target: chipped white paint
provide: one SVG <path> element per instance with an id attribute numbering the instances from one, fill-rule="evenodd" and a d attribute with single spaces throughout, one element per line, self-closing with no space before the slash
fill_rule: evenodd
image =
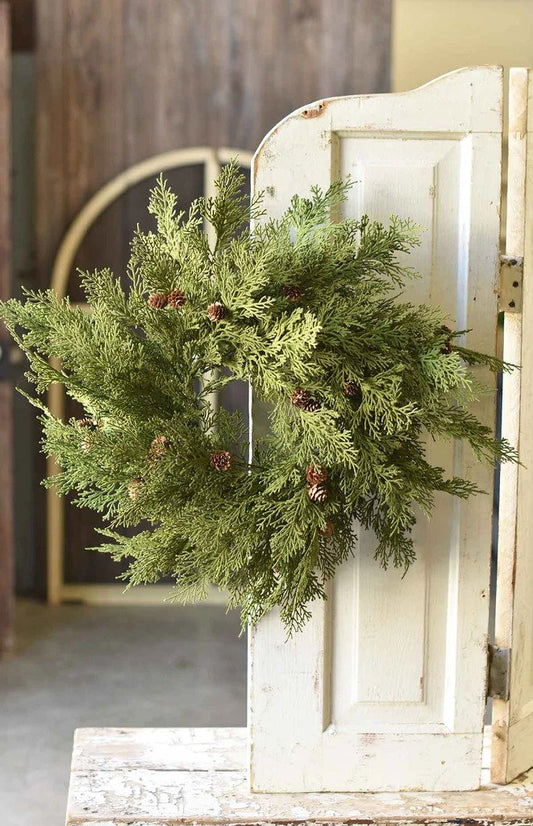
<path id="1" fill-rule="evenodd" d="M 241 771 L 246 759 L 246 742 L 241 728 L 84 728 L 76 731 L 71 766 L 72 771 L 109 771 L 117 769 L 138 769 L 166 771 L 175 770 L 201 771 L 205 769 L 206 754 L 209 755 L 209 765 L 212 770 Z"/>
<path id="2" fill-rule="evenodd" d="M 248 791 L 245 753 L 247 736 L 246 729 L 81 729 L 76 734 L 66 822 L 67 826 L 124 826 L 174 826 L 178 824 L 243 824 L 318 823 L 353 824 L 361 821 L 370 824 L 440 824 L 505 823 L 515 825 L 533 823 L 533 778 L 528 776 L 509 787 L 487 787 L 475 792 L 351 794 L 253 794 Z"/>
<path id="3" fill-rule="evenodd" d="M 251 786 L 254 791 L 283 792 L 475 789 L 479 786 L 485 691 L 492 497 L 483 495 L 465 503 L 441 496 L 431 522 L 421 517 L 416 530 L 418 561 L 404 579 L 395 570 L 382 572 L 373 560 L 374 537 L 361 531 L 354 559 L 347 562 L 335 577 L 328 602 L 314 604 L 313 617 L 302 633 L 287 642 L 276 613 L 267 616 L 250 635 L 249 699 L 251 735 Z M 499 265 L 499 210 L 501 185 L 502 71 L 494 66 L 456 71 L 410 93 L 330 99 L 295 112 L 269 133 L 255 155 L 255 188 L 266 192 L 265 204 L 271 217 L 281 214 L 293 192 L 306 194 L 313 183 L 326 188 L 333 178 L 350 173 L 355 181 L 345 212 L 386 221 L 392 213 L 411 218 L 426 227 L 420 247 L 410 259 L 425 277 L 409 286 L 408 298 L 441 305 L 460 329 L 470 328 L 468 346 L 494 352 L 497 311 L 495 289 Z M 478 464 L 466 448 L 432 443 L 427 449 L 430 461 L 475 481 L 484 491 L 492 488 L 492 470 Z M 494 423 L 494 397 L 488 395 L 475 410 L 488 425 Z"/>
<path id="4" fill-rule="evenodd" d="M 524 257 L 522 314 L 505 313 L 504 356 L 509 362 L 521 364 L 521 371 L 504 377 L 503 391 L 502 432 L 519 448 L 523 467 L 505 466 L 501 470 L 499 518 L 499 547 L 495 639 L 496 645 L 512 649 L 511 666 L 510 701 L 495 700 L 493 708 L 493 738 L 492 776 L 495 782 L 506 782 L 533 765 L 533 438 L 531 411 L 533 402 L 533 70 L 525 69 L 511 69 L 510 82 L 509 151 L 506 243 L 506 254 L 512 257 Z"/>

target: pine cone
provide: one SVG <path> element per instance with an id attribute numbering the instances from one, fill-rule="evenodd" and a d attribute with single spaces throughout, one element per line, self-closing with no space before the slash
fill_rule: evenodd
<path id="1" fill-rule="evenodd" d="M 143 481 L 140 477 L 131 481 L 128 486 L 128 493 L 129 497 L 133 502 L 137 499 L 140 494 L 142 489 Z"/>
<path id="2" fill-rule="evenodd" d="M 97 421 L 89 417 L 85 417 L 77 421 L 78 425 L 84 429 L 90 431 L 83 438 L 81 443 L 81 447 L 83 451 L 87 453 L 91 450 L 92 444 L 91 432 L 97 429 L 98 425 Z"/>
<path id="3" fill-rule="evenodd" d="M 307 412 L 315 412 L 321 409 L 321 405 L 316 399 L 312 398 L 305 404 L 303 409 Z"/>
<path id="4" fill-rule="evenodd" d="M 318 533 L 321 538 L 328 538 L 332 536 L 334 532 L 334 526 L 332 522 L 328 520 L 325 528 L 319 529 Z"/>
<path id="5" fill-rule="evenodd" d="M 309 401 L 311 397 L 309 392 L 303 389 L 297 389 L 292 393 L 291 400 L 293 405 L 302 410 Z"/>
<path id="6" fill-rule="evenodd" d="M 284 296 L 289 300 L 295 302 L 299 301 L 303 294 L 301 288 L 295 285 L 284 285 L 283 290 Z"/>
<path id="7" fill-rule="evenodd" d="M 148 302 L 149 306 L 155 309 L 162 309 L 167 305 L 168 301 L 168 296 L 163 293 L 153 293 L 148 297 Z"/>
<path id="8" fill-rule="evenodd" d="M 440 352 L 443 354 L 447 355 L 451 353 L 453 349 L 451 335 L 452 331 L 445 325 L 440 327 L 440 332 L 448 334 L 448 337 L 442 346 Z"/>
<path id="9" fill-rule="evenodd" d="M 209 305 L 207 309 L 207 313 L 211 320 L 215 322 L 218 322 L 225 318 L 227 314 L 227 309 L 223 303 L 217 301 Z"/>
<path id="10" fill-rule="evenodd" d="M 310 486 L 316 485 L 326 481 L 328 477 L 328 473 L 327 469 L 321 466 L 310 465 L 307 469 L 306 474 L 306 479 Z"/>
<path id="11" fill-rule="evenodd" d="M 327 498 L 327 491 L 326 487 L 322 484 L 316 484 L 308 487 L 307 492 L 309 498 L 312 502 L 317 504 L 321 504 L 325 502 Z"/>
<path id="12" fill-rule="evenodd" d="M 297 389 L 292 393 L 291 400 L 294 406 L 307 412 L 314 412 L 320 409 L 321 407 L 320 403 L 312 396 L 310 392 L 304 389 Z"/>
<path id="13" fill-rule="evenodd" d="M 227 451 L 222 450 L 214 453 L 210 455 L 210 463 L 212 467 L 216 470 L 220 472 L 224 472 L 230 469 L 231 465 L 231 454 Z"/>
<path id="14" fill-rule="evenodd" d="M 361 391 L 359 386 L 357 382 L 353 380 L 346 380 L 343 386 L 343 391 L 344 395 L 351 398 L 355 398 L 361 396 Z"/>
<path id="15" fill-rule="evenodd" d="M 96 420 L 95 420 L 91 418 L 85 417 L 83 418 L 78 420 L 77 422 L 79 426 L 94 429 L 98 427 Z"/>
<path id="16" fill-rule="evenodd" d="M 85 436 L 82 440 L 81 445 L 82 450 L 87 453 L 91 450 L 92 444 L 91 440 L 89 436 Z"/>
<path id="17" fill-rule="evenodd" d="M 170 441 L 165 435 L 161 435 L 154 438 L 151 443 L 150 448 L 151 455 L 157 460 L 161 459 L 166 452 L 170 446 Z"/>
<path id="18" fill-rule="evenodd" d="M 174 289 L 167 297 L 168 301 L 168 306 L 175 309 L 180 309 L 187 303 L 187 298 L 185 294 L 182 290 L 178 289 Z"/>

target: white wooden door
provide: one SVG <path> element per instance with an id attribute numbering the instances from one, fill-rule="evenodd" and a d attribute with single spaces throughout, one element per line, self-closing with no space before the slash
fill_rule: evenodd
<path id="1" fill-rule="evenodd" d="M 533 765 L 533 69 L 519 68 L 511 70 L 510 80 L 509 111 L 506 254 L 513 260 L 523 258 L 523 302 L 514 298 L 513 284 L 518 284 L 517 297 L 520 293 L 521 276 L 510 274 L 505 294 L 509 312 L 505 313 L 504 354 L 506 359 L 521 366 L 521 371 L 503 377 L 502 432 L 519 448 L 522 467 L 506 466 L 502 468 L 500 485 L 499 536 L 495 641 L 497 646 L 510 651 L 509 692 L 493 702 L 492 776 L 493 782 L 506 783 Z"/>
<path id="2" fill-rule="evenodd" d="M 442 495 L 431 523 L 421 517 L 415 534 L 418 560 L 403 580 L 397 570 L 382 571 L 373 559 L 374 539 L 361 530 L 354 558 L 345 564 L 333 581 L 329 601 L 314 604 L 312 621 L 289 641 L 274 611 L 250 634 L 249 698 L 251 741 L 251 788 L 256 791 L 317 791 L 474 789 L 479 785 L 485 700 L 486 642 L 488 623 L 492 496 L 479 496 L 465 503 Z M 255 156 L 255 190 L 265 190 L 267 212 L 274 217 L 285 209 L 292 193 L 306 194 L 313 183 L 326 187 L 334 177 L 351 175 L 355 182 L 344 214 L 386 220 L 392 214 L 413 218 L 425 228 L 420 249 L 410 257 L 424 277 L 409 287 L 408 298 L 440 305 L 449 313 L 458 329 L 470 328 L 467 345 L 489 352 L 494 350 L 497 312 L 495 290 L 499 261 L 502 116 L 502 73 L 498 67 L 480 67 L 456 71 L 410 93 L 327 99 L 293 113 L 268 134 Z M 479 465 L 464 446 L 433 444 L 428 447 L 429 460 L 492 490 L 492 469 Z M 494 423 L 494 396 L 487 396 L 475 411 L 488 423 Z"/>

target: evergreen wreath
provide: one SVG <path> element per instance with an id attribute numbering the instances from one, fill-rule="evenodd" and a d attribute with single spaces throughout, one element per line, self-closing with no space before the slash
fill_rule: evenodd
<path id="1" fill-rule="evenodd" d="M 187 215 L 176 211 L 177 199 L 161 178 L 150 195 L 149 210 L 157 220 L 157 232 L 135 232 L 126 291 L 108 269 L 81 275 L 90 313 L 49 292 L 27 292 L 24 304 L 14 299 L 1 305 L 1 315 L 31 364 L 27 376 L 40 394 L 56 381 L 85 409 L 85 417 L 64 422 L 53 417 L 38 397 L 29 400 L 41 409 L 45 454 L 55 456 L 62 472 L 45 482 L 63 493 L 76 491 L 76 504 L 99 511 L 109 524 L 101 550 L 131 561 L 124 577 L 133 585 L 172 576 L 179 599 L 200 599 L 211 583 L 228 591 L 230 607 L 241 606 L 243 623 L 255 622 L 276 605 L 290 633 L 309 618 L 311 600 L 325 597 L 325 583 L 354 549 L 354 524 L 375 531 L 377 562 L 406 569 L 416 558 L 411 535 L 417 505 L 430 515 L 435 490 L 465 498 L 477 492 L 476 485 L 462 478 L 450 478 L 426 460 L 424 438 L 465 439 L 481 461 L 516 461 L 515 452 L 467 409 L 481 389 L 470 368 L 481 364 L 493 371 L 508 368 L 495 358 L 461 347 L 461 332 L 449 330 L 441 310 L 398 301 L 406 280 L 416 275 L 401 257 L 418 243 L 415 225 L 393 217 L 388 227 L 368 219 L 331 221 L 331 214 L 346 197 L 348 182 L 335 182 L 325 193 L 315 186 L 309 198 L 295 196 L 280 220 L 265 220 L 260 196 L 250 200 L 242 194 L 243 180 L 234 161 L 221 171 L 215 197 L 196 199 Z M 250 382 L 255 398 L 269 405 L 269 434 L 254 440 L 250 455 L 246 427 L 239 417 L 209 403 L 213 393 L 238 379 Z M 217 232 L 212 249 L 201 226 L 208 220 Z M 140 528 L 132 537 L 121 534 L 120 528 Z"/>

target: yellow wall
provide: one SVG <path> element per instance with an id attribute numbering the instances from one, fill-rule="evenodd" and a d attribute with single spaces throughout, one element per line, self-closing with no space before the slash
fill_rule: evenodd
<path id="1" fill-rule="evenodd" d="M 507 69 L 512 66 L 533 66 L 533 0 L 393 0 L 392 63 L 392 91 L 403 91 L 414 88 L 444 73 L 464 66 L 484 64 L 502 65 Z"/>

